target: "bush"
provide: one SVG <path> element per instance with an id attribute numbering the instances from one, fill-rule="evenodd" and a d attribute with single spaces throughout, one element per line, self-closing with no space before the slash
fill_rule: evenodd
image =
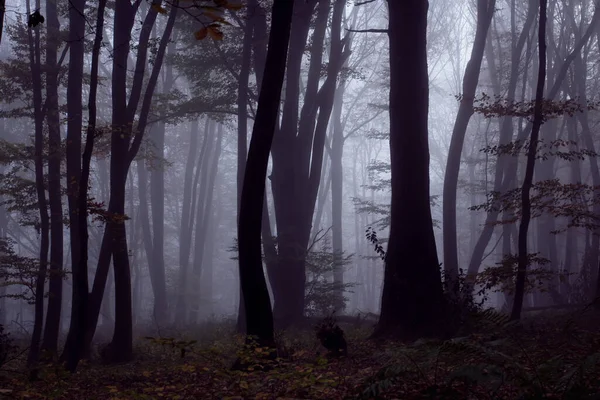
<path id="1" fill-rule="evenodd" d="M 4 325 L 0 324 L 0 370 L 7 362 L 11 361 L 13 353 L 16 349 L 16 346 L 14 346 L 13 341 L 9 333 L 5 331 Z"/>

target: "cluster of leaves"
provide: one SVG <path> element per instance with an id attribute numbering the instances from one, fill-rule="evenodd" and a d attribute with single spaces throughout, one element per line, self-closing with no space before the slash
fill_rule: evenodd
<path id="1" fill-rule="evenodd" d="M 442 319 L 443 333 L 446 337 L 454 335 L 458 332 L 468 332 L 472 330 L 475 323 L 479 323 L 479 317 L 484 310 L 484 306 L 488 299 L 488 294 L 489 288 L 486 286 L 481 286 L 475 291 L 472 281 L 463 269 L 459 269 L 457 276 L 453 276 L 447 271 L 442 269 L 440 273 L 445 290 L 444 297 L 445 298 L 444 311 Z"/>
<path id="2" fill-rule="evenodd" d="M 495 118 L 505 116 L 510 116 L 524 118 L 532 120 L 534 112 L 535 100 L 523 101 L 512 101 L 500 95 L 491 96 L 483 92 L 480 97 L 474 99 L 474 111 L 481 114 L 486 118 Z M 582 105 L 578 98 L 572 98 L 566 100 L 556 101 L 544 99 L 542 106 L 543 110 L 543 120 L 546 121 L 550 119 L 565 115 L 571 117 L 580 112 L 586 110 L 594 110 L 598 108 L 599 103 L 594 103 L 590 102 L 586 105 Z M 463 96 L 459 95 L 456 100 L 461 100 Z"/>
<path id="3" fill-rule="evenodd" d="M 35 258 L 23 256 L 16 253 L 14 249 L 14 241 L 8 238 L 2 238 L 0 241 L 0 285 L 8 288 L 14 286 L 20 290 L 17 293 L 9 290 L 4 291 L 0 296 L 1 297 L 23 300 L 32 305 L 35 301 L 35 289 L 38 276 L 39 266 L 39 261 Z"/>
<path id="4" fill-rule="evenodd" d="M 93 221 L 104 223 L 112 222 L 121 223 L 125 221 L 131 219 L 125 214 L 119 214 L 113 213 L 108 211 L 104 202 L 99 202 L 93 197 L 89 197 L 87 203 L 87 207 L 89 215 L 92 216 Z"/>
<path id="5" fill-rule="evenodd" d="M 192 351 L 198 340 L 179 340 L 175 338 L 169 337 L 151 337 L 149 336 L 144 338 L 154 345 L 160 346 L 164 349 L 169 348 L 179 353 L 181 358 L 185 358 L 186 353 Z"/>
<path id="6" fill-rule="evenodd" d="M 385 257 L 386 253 L 377 235 L 377 233 L 372 227 L 368 227 L 365 232 L 366 239 L 371 243 L 374 247 L 375 252 L 380 256 L 382 260 L 385 260 Z"/>
<path id="7" fill-rule="evenodd" d="M 537 140 L 536 152 L 536 159 L 545 161 L 553 157 L 559 158 L 566 161 L 583 160 L 587 157 L 597 157 L 598 155 L 595 151 L 586 149 L 577 149 L 578 144 L 574 141 L 561 139 L 553 140 L 547 144 L 543 139 Z M 516 156 L 521 155 L 525 156 L 531 145 L 531 140 L 521 141 L 517 140 L 506 144 L 488 145 L 480 150 L 484 153 L 497 156 L 507 155 Z"/>
<path id="8" fill-rule="evenodd" d="M 537 217 L 545 213 L 556 218 L 567 218 L 566 226 L 553 232 L 558 234 L 568 228 L 577 227 L 593 230 L 600 226 L 600 217 L 593 212 L 593 205 L 600 200 L 596 194 L 600 188 L 582 183 L 561 183 L 559 179 L 551 179 L 533 183 L 531 198 L 531 206 L 532 218 Z M 512 223 L 517 221 L 521 213 L 521 188 L 516 188 L 503 193 L 493 191 L 488 193 L 486 202 L 479 205 L 472 206 L 468 209 L 476 211 L 480 210 L 502 212 L 510 212 L 513 218 L 496 222 L 497 224 Z"/>
<path id="9" fill-rule="evenodd" d="M 4 326 L 0 323 L 0 370 L 6 364 L 13 359 L 14 353 L 16 352 L 17 348 L 10 334 L 6 331 Z"/>
<path id="10" fill-rule="evenodd" d="M 307 279 L 305 291 L 305 313 L 310 316 L 323 316 L 327 315 L 336 309 L 344 309 L 348 298 L 342 294 L 352 289 L 357 284 L 348 282 L 344 283 L 332 282 L 331 278 L 336 270 L 343 269 L 352 262 L 353 255 L 341 253 L 336 255 L 332 250 L 327 234 L 317 237 L 318 241 L 312 245 L 307 254 L 306 261 L 306 265 Z M 314 247 L 320 241 L 320 249 L 314 249 Z"/>
<path id="11" fill-rule="evenodd" d="M 517 276 L 518 259 L 518 255 L 514 254 L 506 254 L 503 259 L 494 266 L 487 267 L 477 275 L 475 283 L 491 291 L 510 294 L 514 293 L 516 274 Z M 550 265 L 550 260 L 541 256 L 540 253 L 529 253 L 527 259 L 528 259 L 527 266 L 528 264 L 527 275 L 525 285 L 525 292 L 544 292 L 548 291 L 548 284 L 553 278 L 557 278 L 557 273 L 546 267 Z M 561 273 L 558 277 L 560 279 L 565 279 L 566 275 Z M 537 265 L 537 267 L 532 267 L 532 265 Z"/>
<path id="12" fill-rule="evenodd" d="M 349 291 L 357 284 L 352 282 L 339 283 L 333 282 L 331 278 L 334 272 L 339 268 L 343 269 L 348 265 L 352 263 L 353 254 L 336 254 L 333 252 L 326 232 L 322 234 L 319 232 L 310 246 L 306 254 L 305 262 L 307 279 L 305 286 L 305 314 L 309 316 L 325 316 L 329 314 L 334 310 L 343 310 L 348 300 L 349 299 L 342 294 Z M 236 238 L 233 245 L 227 250 L 236 254 L 230 259 L 238 260 L 237 254 L 238 250 L 238 244 Z M 277 243 L 277 238 L 273 237 L 274 243 Z M 264 252 L 263 254 L 263 260 L 265 260 Z M 340 292 L 342 295 L 340 299 Z"/>

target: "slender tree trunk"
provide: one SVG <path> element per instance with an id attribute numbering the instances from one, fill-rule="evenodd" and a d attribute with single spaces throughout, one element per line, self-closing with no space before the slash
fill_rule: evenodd
<path id="1" fill-rule="evenodd" d="M 205 227 L 206 207 L 208 207 L 209 186 L 211 169 L 211 164 L 215 141 L 216 122 L 209 120 L 207 122 L 207 140 L 210 140 L 207 145 L 207 153 L 200 161 L 199 169 L 201 182 L 200 181 L 199 194 L 196 209 L 196 216 L 194 242 L 194 253 L 192 274 L 187 284 L 190 289 L 190 294 L 187 305 L 189 315 L 187 321 L 193 323 L 197 321 L 197 317 L 200 283 L 200 277 L 202 265 L 205 240 Z"/>
<path id="2" fill-rule="evenodd" d="M 537 148 L 537 143 L 541 126 L 543 122 L 543 113 L 544 87 L 546 76 L 546 23 L 547 17 L 546 13 L 547 5 L 547 0 L 540 0 L 538 45 L 539 59 L 539 66 L 534 113 L 533 125 L 527 157 L 526 169 L 522 189 L 521 207 L 522 211 L 521 219 L 519 227 L 519 243 L 518 266 L 516 279 L 515 296 L 511 316 L 511 320 L 516 320 L 520 319 L 523 302 L 527 267 L 529 262 L 528 257 L 527 236 L 531 214 L 531 208 L 530 191 L 532 186 Z"/>
<path id="3" fill-rule="evenodd" d="M 189 223 L 187 227 L 187 232 L 185 238 L 187 240 L 184 257 L 182 266 L 179 277 L 179 286 L 180 288 L 177 301 L 176 316 L 176 320 L 178 324 L 185 324 L 187 320 L 187 313 L 192 291 L 189 280 L 189 263 L 194 224 L 196 217 L 198 197 L 197 193 L 198 189 L 198 182 L 203 175 L 206 168 L 206 161 L 210 136 L 208 132 L 210 124 L 210 119 L 206 117 L 204 131 L 204 137 L 196 167 L 194 178 L 191 188 L 191 202 L 189 214 Z"/>
<path id="4" fill-rule="evenodd" d="M 192 192 L 196 182 L 193 182 L 195 161 L 198 148 L 199 132 L 198 125 L 198 119 L 192 121 L 190 131 L 190 144 L 184 178 L 184 192 L 181 221 L 180 234 L 179 261 L 179 288 L 177 296 L 176 321 L 177 324 L 183 324 L 185 319 L 185 312 L 183 309 L 186 301 L 187 277 L 192 236 L 192 230 L 194 211 L 194 206 L 192 206 Z M 204 149 L 206 142 L 206 134 L 203 145 Z"/>
<path id="5" fill-rule="evenodd" d="M 48 195 L 50 210 L 50 250 L 49 289 L 46 318 L 42 346 L 42 350 L 54 357 L 57 350 L 60 325 L 60 319 L 62 303 L 63 223 L 61 186 L 61 161 L 62 157 L 58 91 L 58 72 L 57 57 L 59 42 L 59 34 L 60 28 L 57 7 L 57 0 L 46 0 L 47 41 L 46 46 L 46 97 L 49 153 L 48 162 Z M 75 75 L 78 71 L 72 71 Z"/>
<path id="6" fill-rule="evenodd" d="M 443 193 L 443 232 L 444 264 L 446 291 L 458 296 L 458 271 L 459 267 L 458 252 L 456 210 L 457 204 L 457 188 L 464 140 L 469 122 L 474 111 L 473 104 L 477 87 L 489 28 L 495 9 L 495 0 L 477 0 L 477 27 L 470 59 L 465 70 L 459 108 L 452 133 L 445 174 Z"/>
<path id="7" fill-rule="evenodd" d="M 536 0 L 529 0 L 527 15 L 520 34 L 516 37 L 516 32 L 513 33 L 511 57 L 511 67 L 506 99 L 511 102 L 516 101 L 515 97 L 519 74 L 519 67 L 523 49 L 529 36 L 529 33 L 535 21 L 536 11 Z M 474 279 L 479 270 L 486 249 L 493 234 L 495 227 L 495 223 L 500 215 L 498 211 L 492 210 L 487 213 L 485 223 L 482 231 L 473 251 L 469 265 L 467 274 L 470 279 Z M 505 192 L 510 181 L 507 177 L 508 164 L 510 155 L 499 155 L 496 165 L 496 169 L 494 179 L 494 191 L 499 192 Z M 501 118 L 499 145 L 508 145 L 513 139 L 513 118 L 509 115 Z"/>
<path id="8" fill-rule="evenodd" d="M 5 12 L 6 10 L 5 6 L 6 0 L 0 0 L 0 44 L 2 40 L 2 37 L 3 31 Z"/>
<path id="9" fill-rule="evenodd" d="M 89 114 L 85 148 L 83 155 L 83 167 L 81 163 L 82 98 L 85 22 L 84 10 L 86 4 L 85 0 L 79 0 L 70 2 L 69 15 L 70 55 L 69 64 L 70 71 L 79 71 L 70 73 L 67 91 L 68 102 L 67 106 L 69 118 L 67 129 L 67 175 L 71 255 L 73 278 L 70 327 L 63 355 L 67 360 L 67 367 L 72 373 L 76 370 L 79 360 L 86 354 L 85 339 L 89 290 L 88 277 L 88 250 L 87 201 L 91 160 L 96 132 L 98 72 L 98 66 L 103 35 L 104 15 L 107 0 L 100 0 L 98 4 L 96 30 L 92 52 L 92 61 L 90 77 L 90 90 L 88 104 Z"/>
<path id="10" fill-rule="evenodd" d="M 286 65 L 294 3 L 284 0 L 274 0 L 272 15 L 272 22 L 264 74 L 269 83 L 261 86 L 256 117 L 249 149 L 242 191 L 238 226 L 240 279 L 246 313 L 246 332 L 248 336 L 256 337 L 262 344 L 272 346 L 274 341 L 273 318 L 268 290 L 263 272 L 261 248 L 261 222 L 265 191 L 265 182 L 270 150 L 275 130 Z"/>
<path id="11" fill-rule="evenodd" d="M 237 187 L 237 218 L 239 221 L 239 213 L 244 173 L 248 148 L 247 128 L 248 89 L 252 51 L 252 42 L 255 22 L 253 18 L 254 14 L 259 11 L 255 0 L 248 3 L 247 10 L 247 20 L 244 30 L 244 34 L 242 52 L 242 59 L 238 83 L 237 112 L 237 173 L 236 177 Z M 243 301 L 239 301 L 238 310 L 237 329 L 242 333 L 245 323 L 245 311 L 243 307 Z"/>
<path id="12" fill-rule="evenodd" d="M 335 286 L 335 298 L 334 309 L 338 315 L 344 307 L 343 291 L 344 279 L 343 250 L 343 220 L 342 216 L 343 208 L 343 167 L 344 135 L 341 117 L 342 119 L 343 98 L 345 91 L 346 80 L 342 79 L 339 84 L 334 102 L 333 115 L 333 131 L 330 156 L 331 156 L 331 169 L 330 173 L 331 181 L 332 227 L 332 245 L 334 266 L 333 275 L 333 282 Z"/>
<path id="13" fill-rule="evenodd" d="M 44 143 L 43 124 L 44 116 L 42 110 L 42 93 L 40 39 L 39 26 L 28 30 L 29 63 L 33 87 L 34 121 L 34 150 L 36 191 L 40 217 L 39 233 L 40 237 L 39 264 L 38 274 L 36 278 L 34 323 L 27 363 L 30 368 L 39 361 L 39 357 L 44 315 L 44 293 L 48 260 L 50 222 L 44 184 L 44 162 L 43 149 Z M 31 13 L 30 0 L 26 0 L 27 14 Z"/>
<path id="14" fill-rule="evenodd" d="M 150 174 L 150 197 L 152 208 L 153 251 L 149 264 L 154 278 L 152 284 L 155 299 L 154 308 L 154 318 L 159 326 L 166 324 L 168 320 L 168 311 L 164 253 L 165 187 L 164 177 L 165 171 L 164 165 L 165 159 L 165 139 L 166 127 L 164 123 L 160 122 L 150 131 L 150 138 L 152 142 L 152 168 Z M 165 77 L 162 88 L 163 94 L 169 94 L 174 84 L 173 68 L 170 63 L 165 66 Z M 168 47 L 168 54 L 172 56 L 175 51 L 175 45 L 172 41 Z"/>

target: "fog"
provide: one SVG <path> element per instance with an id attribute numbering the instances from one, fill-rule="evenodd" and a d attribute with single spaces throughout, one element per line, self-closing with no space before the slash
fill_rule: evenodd
<path id="1" fill-rule="evenodd" d="M 393 24 L 400 25 L 386 1 L 295 1 L 282 89 L 278 92 L 274 51 L 272 1 L 139 1 L 27 0 L 6 4 L 0 55 L 0 234 L 3 248 L 0 272 L 0 325 L 30 345 L 29 362 L 40 357 L 39 348 L 67 356 L 69 347 L 111 342 L 125 361 L 136 338 L 218 322 L 230 324 L 243 333 L 256 320 L 262 282 L 266 283 L 275 330 L 294 329 L 304 318 L 347 317 L 384 321 L 384 279 L 395 282 L 385 263 L 400 265 L 409 288 L 428 268 L 445 272 L 433 280 L 441 287 L 453 280 L 485 307 L 509 313 L 522 295 L 522 310 L 586 304 L 599 294 L 598 186 L 600 182 L 595 148 L 598 143 L 598 15 L 593 1 L 549 1 L 543 114 L 536 120 L 536 91 L 539 79 L 538 2 L 497 1 L 490 11 L 474 0 L 430 0 L 427 14 L 426 49 L 428 84 L 425 136 L 411 143 L 414 126 L 394 114 L 403 113 L 390 102 L 395 82 L 409 82 L 417 53 L 401 55 L 390 48 Z M 408 246 L 427 256 L 407 258 L 407 250 L 387 248 L 391 225 L 407 244 L 427 229 L 411 210 L 393 211 L 391 195 L 408 198 L 413 189 L 421 195 L 424 215 L 430 210 L 435 247 Z M 258 249 L 238 233 L 238 221 L 261 236 L 262 273 L 247 272 L 246 305 L 240 287 L 243 249 Z M 390 156 L 390 133 L 403 146 L 420 143 L 429 159 L 429 183 L 422 179 L 423 188 L 411 186 L 421 167 L 407 163 L 422 150 L 407 148 Z M 523 231 L 522 184 L 526 182 L 528 155 L 536 125 L 539 136 L 532 158 L 535 168 L 528 197 L 531 219 Z M 270 104 L 267 91 L 277 94 L 275 130 L 267 133 L 257 121 Z M 269 153 L 264 192 L 256 186 L 259 164 L 261 142 Z M 405 302 L 398 296 L 395 307 L 413 307 L 420 298 Z M 456 178 L 449 178 L 451 162 L 458 168 Z M 465 93 L 474 77 L 474 97 Z M 476 31 L 482 53 L 477 61 Z M 393 163 L 403 164 L 402 177 Z M 519 272 L 524 280 L 519 294 Z"/>

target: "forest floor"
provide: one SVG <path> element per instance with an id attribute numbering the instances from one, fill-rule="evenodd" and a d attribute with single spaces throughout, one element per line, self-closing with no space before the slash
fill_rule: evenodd
<path id="1" fill-rule="evenodd" d="M 244 371 L 230 369 L 237 356 L 249 360 L 259 359 L 263 349 L 244 346 L 242 339 L 232 333 L 231 324 L 213 323 L 203 327 L 201 336 L 182 332 L 169 338 L 141 338 L 136 345 L 136 360 L 127 364 L 107 366 L 96 363 L 84 363 L 73 376 L 57 365 L 43 367 L 37 381 L 29 382 L 25 374 L 8 365 L 0 373 L 0 399 L 293 399 L 336 399 L 359 398 L 428 399 L 600 399 L 600 315 L 586 312 L 541 314 L 526 317 L 520 324 L 504 323 L 491 313 L 480 320 L 477 332 L 447 341 L 421 340 L 409 345 L 398 343 L 378 343 L 368 340 L 369 329 L 344 326 L 348 343 L 348 356 L 337 359 L 328 359 L 311 331 L 282 335 L 279 340 L 284 358 L 271 361 L 268 370 L 264 371 L 257 365 Z M 197 342 L 189 340 L 196 335 Z"/>

